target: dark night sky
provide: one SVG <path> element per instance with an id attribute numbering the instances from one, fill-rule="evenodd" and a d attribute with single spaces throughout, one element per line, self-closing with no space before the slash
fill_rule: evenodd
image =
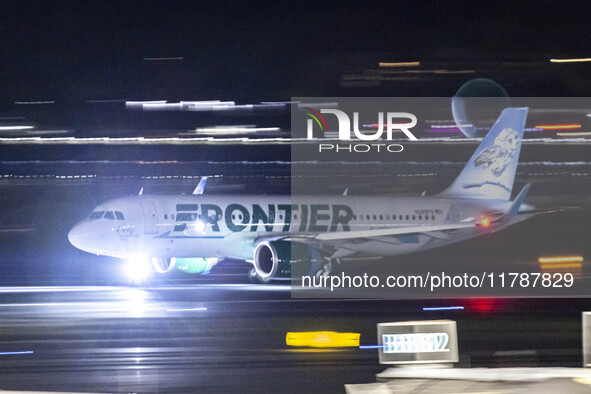
<path id="1" fill-rule="evenodd" d="M 338 54 L 357 53 L 386 53 L 389 61 L 457 59 L 463 61 L 521 59 L 546 61 L 553 56 L 590 57 L 591 51 L 588 36 L 591 17 L 591 2 L 453 1 L 328 1 L 306 2 L 262 1 L 186 1 L 21 1 L 4 4 L 0 17 L 2 102 L 22 99 L 161 98 L 174 99 L 231 98 L 244 92 L 271 98 L 283 98 L 300 93 L 306 77 L 302 70 L 326 53 Z M 183 56 L 186 60 L 179 62 L 148 62 L 141 60 L 147 56 Z M 318 74 L 329 72 L 324 68 L 318 68 Z"/>

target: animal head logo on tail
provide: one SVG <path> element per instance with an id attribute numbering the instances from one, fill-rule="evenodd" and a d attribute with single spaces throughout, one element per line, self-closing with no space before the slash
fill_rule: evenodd
<path id="1" fill-rule="evenodd" d="M 509 201 L 516 172 L 526 118 L 527 117 L 528 108 L 505 108 L 498 119 L 483 140 L 460 174 L 448 189 L 441 193 L 442 196 L 449 196 L 457 198 L 466 198 L 500 200 Z"/>
<path id="2" fill-rule="evenodd" d="M 474 166 L 479 167 L 488 168 L 495 177 L 500 177 L 518 152 L 520 145 L 519 133 L 511 128 L 506 128 L 501 131 L 494 141 L 493 145 L 483 150 L 474 160 Z"/>

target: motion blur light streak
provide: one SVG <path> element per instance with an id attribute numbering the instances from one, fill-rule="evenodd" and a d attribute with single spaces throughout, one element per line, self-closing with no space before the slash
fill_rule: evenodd
<path id="1" fill-rule="evenodd" d="M 184 60 L 184 57 L 180 56 L 178 57 L 144 57 L 143 60 L 146 61 L 177 61 Z"/>
<path id="2" fill-rule="evenodd" d="M 572 132 L 570 133 L 556 133 L 557 136 L 574 137 L 579 136 L 591 136 L 591 132 Z"/>
<path id="3" fill-rule="evenodd" d="M 579 263 L 568 263 L 564 264 L 542 264 L 541 267 L 542 270 L 549 269 L 557 269 L 576 268 L 581 268 L 583 264 Z"/>
<path id="4" fill-rule="evenodd" d="M 572 123 L 574 124 L 546 124 L 536 125 L 535 128 L 545 130 L 551 130 L 570 129 L 576 129 L 581 128 L 581 124 L 577 123 Z"/>
<path id="5" fill-rule="evenodd" d="M 436 129 L 456 129 L 459 127 L 473 127 L 473 125 L 472 124 L 468 124 L 456 125 L 457 124 L 449 125 L 441 125 L 433 124 L 431 127 L 431 128 Z"/>
<path id="6" fill-rule="evenodd" d="M 55 101 L 15 101 L 14 104 L 19 105 L 36 105 L 51 104 L 55 104 Z"/>
<path id="7" fill-rule="evenodd" d="M 583 256 L 558 256 L 554 257 L 541 257 L 537 260 L 540 264 L 549 263 L 563 263 L 578 262 L 582 262 L 583 260 Z"/>
<path id="8" fill-rule="evenodd" d="M 388 67 L 415 67 L 420 66 L 420 62 L 416 61 L 414 62 L 380 62 L 378 63 L 379 67 L 387 68 Z"/>
<path id="9" fill-rule="evenodd" d="M 456 310 L 464 310 L 464 307 L 462 306 L 453 306 L 449 307 L 422 307 L 423 311 L 437 311 Z"/>
<path id="10" fill-rule="evenodd" d="M 425 132 L 430 133 L 457 133 L 461 132 L 460 129 L 456 127 L 457 128 L 433 128 L 425 129 Z"/>
<path id="11" fill-rule="evenodd" d="M 359 346 L 359 349 L 380 349 L 384 347 L 383 345 L 363 345 Z"/>
<path id="12" fill-rule="evenodd" d="M 318 332 L 288 332 L 286 335 L 286 344 L 290 346 L 317 347 L 359 347 L 360 333 L 341 333 L 329 331 L 320 331 Z"/>
<path id="13" fill-rule="evenodd" d="M 582 267 L 583 257 L 581 256 L 558 256 L 554 257 L 540 257 L 538 260 L 541 270 L 560 270 L 577 268 L 579 274 Z M 577 272 L 571 272 L 574 276 Z"/>
<path id="14" fill-rule="evenodd" d="M 17 355 L 28 354 L 32 354 L 35 352 L 33 351 L 12 351 L 10 352 L 0 352 L 0 356 L 5 355 Z"/>
<path id="15" fill-rule="evenodd" d="M 324 353 L 335 352 L 339 352 L 348 351 L 345 349 L 340 349 L 320 348 L 316 348 L 312 349 L 285 349 L 284 351 L 288 352 L 299 353 Z"/>
<path id="16" fill-rule="evenodd" d="M 219 127 L 198 128 L 194 131 L 199 132 L 213 133 L 226 134 L 230 134 L 228 135 L 235 134 L 249 133 L 264 132 L 278 132 L 282 130 L 278 127 L 265 127 L 261 128 L 251 127 L 247 127 L 217 126 Z"/>
<path id="17" fill-rule="evenodd" d="M 563 63 L 582 62 L 590 62 L 591 60 L 591 58 L 572 58 L 570 59 L 550 59 L 550 62 L 555 63 Z"/>
<path id="18" fill-rule="evenodd" d="M 35 127 L 33 126 L 17 125 L 19 126 L 0 126 L 0 131 L 19 130 L 27 130 L 32 129 Z"/>

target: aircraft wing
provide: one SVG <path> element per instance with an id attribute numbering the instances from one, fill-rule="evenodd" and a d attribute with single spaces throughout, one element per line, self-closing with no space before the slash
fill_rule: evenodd
<path id="1" fill-rule="evenodd" d="M 351 239 L 372 238 L 397 235 L 424 234 L 437 237 L 433 233 L 450 230 L 469 228 L 474 228 L 478 226 L 478 222 L 468 222 L 464 223 L 459 223 L 435 225 L 422 225 L 399 227 L 393 227 L 378 229 L 354 231 L 328 232 L 314 234 L 306 233 L 293 233 L 289 234 L 281 233 L 274 233 L 262 235 L 253 234 L 253 243 L 272 240 L 289 240 L 306 242 L 310 243 L 319 242 L 325 242 L 347 240 Z"/>
<path id="2" fill-rule="evenodd" d="M 423 233 L 427 233 L 441 231 L 476 227 L 478 223 L 472 222 L 467 223 L 459 223 L 436 225 L 423 225 L 403 227 L 398 227 L 357 231 L 335 232 L 320 233 L 311 237 L 311 239 L 321 241 L 334 241 L 351 239 L 356 238 L 371 238 L 394 235 L 405 235 Z"/>

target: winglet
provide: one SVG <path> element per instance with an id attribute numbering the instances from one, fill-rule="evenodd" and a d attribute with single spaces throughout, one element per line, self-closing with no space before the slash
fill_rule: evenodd
<path id="1" fill-rule="evenodd" d="M 141 195 L 139 196 L 143 195 L 143 192 L 144 188 L 142 186 L 140 190 L 138 193 L 138 195 Z"/>
<path id="2" fill-rule="evenodd" d="M 200 195 L 204 193 L 207 180 L 207 177 L 202 177 L 199 182 L 198 184 L 192 193 L 194 195 Z"/>
<path id="3" fill-rule="evenodd" d="M 347 187 L 344 191 L 342 195 L 345 196 L 349 195 L 348 194 L 349 188 Z"/>

